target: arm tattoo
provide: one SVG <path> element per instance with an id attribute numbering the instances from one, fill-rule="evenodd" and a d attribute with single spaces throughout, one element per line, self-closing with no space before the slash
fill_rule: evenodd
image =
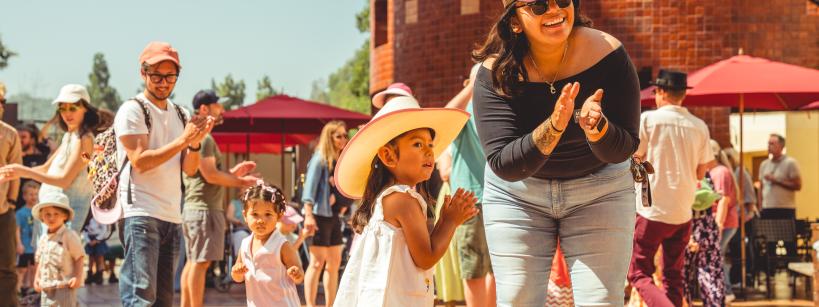
<path id="1" fill-rule="evenodd" d="M 543 155 L 550 155 L 554 148 L 557 144 L 562 134 L 562 133 L 555 130 L 551 122 L 551 118 L 549 118 L 540 125 L 533 131 L 533 139 L 535 144 Z"/>

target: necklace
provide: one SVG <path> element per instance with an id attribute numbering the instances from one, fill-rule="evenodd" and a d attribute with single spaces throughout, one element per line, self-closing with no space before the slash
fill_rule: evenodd
<path id="1" fill-rule="evenodd" d="M 557 70 L 552 80 L 552 82 L 545 81 L 539 68 L 537 64 L 531 55 L 529 57 L 540 79 L 542 79 L 549 85 L 551 94 L 555 94 L 557 92 L 555 86 L 554 88 L 554 84 L 559 73 L 561 67 L 565 60 L 565 56 L 567 52 L 569 46 L 569 42 L 567 40 L 562 57 Z"/>

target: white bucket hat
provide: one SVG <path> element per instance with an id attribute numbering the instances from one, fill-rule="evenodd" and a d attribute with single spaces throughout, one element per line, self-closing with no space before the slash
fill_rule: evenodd
<path id="1" fill-rule="evenodd" d="M 90 104 L 90 96 L 87 90 L 84 86 L 76 84 L 67 84 L 61 88 L 60 92 L 58 97 L 53 100 L 52 104 L 65 103 L 76 103 L 80 100 L 84 100 Z"/>
<path id="2" fill-rule="evenodd" d="M 68 221 L 73 220 L 75 214 L 73 209 L 70 206 L 68 197 L 64 193 L 60 192 L 46 193 L 39 203 L 32 208 L 32 216 L 36 219 L 42 221 L 40 217 L 40 212 L 42 208 L 49 207 L 55 207 L 64 209 L 68 211 L 69 213 Z"/>
<path id="3" fill-rule="evenodd" d="M 436 159 L 457 136 L 469 118 L 469 113 L 458 109 L 448 108 L 421 108 L 418 103 L 413 97 L 402 96 L 391 99 L 384 106 L 348 143 L 340 155 L 334 174 L 336 185 L 340 192 L 349 198 L 360 199 L 363 195 L 368 177 L 372 168 L 371 164 L 379 149 L 393 139 L 406 132 L 421 128 L 431 128 L 435 133 L 433 152 Z"/>

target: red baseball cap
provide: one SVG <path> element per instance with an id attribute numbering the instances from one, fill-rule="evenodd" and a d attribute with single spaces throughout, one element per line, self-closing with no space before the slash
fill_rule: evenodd
<path id="1" fill-rule="evenodd" d="M 179 62 L 178 51 L 166 42 L 161 42 L 155 41 L 148 43 L 140 55 L 139 60 L 140 66 L 143 62 L 149 65 L 154 65 L 163 61 L 172 61 L 177 67 L 182 68 Z"/>

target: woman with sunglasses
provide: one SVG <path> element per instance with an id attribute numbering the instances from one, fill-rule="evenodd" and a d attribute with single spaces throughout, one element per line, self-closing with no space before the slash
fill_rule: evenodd
<path id="1" fill-rule="evenodd" d="M 87 161 L 82 156 L 92 154 L 95 134 L 104 130 L 100 125 L 100 115 L 98 110 L 89 103 L 90 97 L 85 87 L 81 85 L 69 84 L 62 87 L 58 97 L 51 103 L 58 106 L 55 114 L 51 121 L 57 122 L 59 127 L 65 132 L 58 148 L 45 164 L 33 168 L 17 164 L 8 165 L 0 169 L 0 181 L 15 179 L 20 177 L 32 179 L 42 183 L 40 191 L 40 197 L 59 191 L 65 193 L 69 198 L 71 206 L 75 213 L 74 218 L 71 222 L 71 228 L 80 233 L 88 212 L 93 191 L 87 180 Z"/>
<path id="2" fill-rule="evenodd" d="M 635 215 L 634 182 L 629 170 L 629 158 L 639 145 L 639 82 L 633 64 L 621 43 L 611 35 L 591 28 L 589 20 L 579 14 L 580 0 L 503 0 L 506 9 L 490 31 L 484 44 L 473 53 L 473 58 L 482 64 L 477 76 L 473 98 L 478 132 L 487 158 L 483 210 L 487 240 L 496 281 L 498 306 L 542 306 L 546 298 L 547 283 L 558 237 L 571 275 L 575 304 L 582 306 L 623 306 L 624 300 L 623 287 L 631 254 Z"/>
<path id="3" fill-rule="evenodd" d="M 339 278 L 339 269 L 342 256 L 343 240 L 340 216 L 346 211 L 346 207 L 351 201 L 345 198 L 336 190 L 332 178 L 335 165 L 342 150 L 346 146 L 348 139 L 346 125 L 340 121 L 330 121 L 323 127 L 316 150 L 307 166 L 302 197 L 303 208 L 305 217 L 304 226 L 309 231 L 315 231 L 314 235 L 310 240 L 309 252 L 310 256 L 309 265 L 305 274 L 304 287 L 306 306 L 315 306 L 319 277 L 324 271 L 323 278 L 325 301 L 327 306 L 332 306 L 337 291 Z"/>

